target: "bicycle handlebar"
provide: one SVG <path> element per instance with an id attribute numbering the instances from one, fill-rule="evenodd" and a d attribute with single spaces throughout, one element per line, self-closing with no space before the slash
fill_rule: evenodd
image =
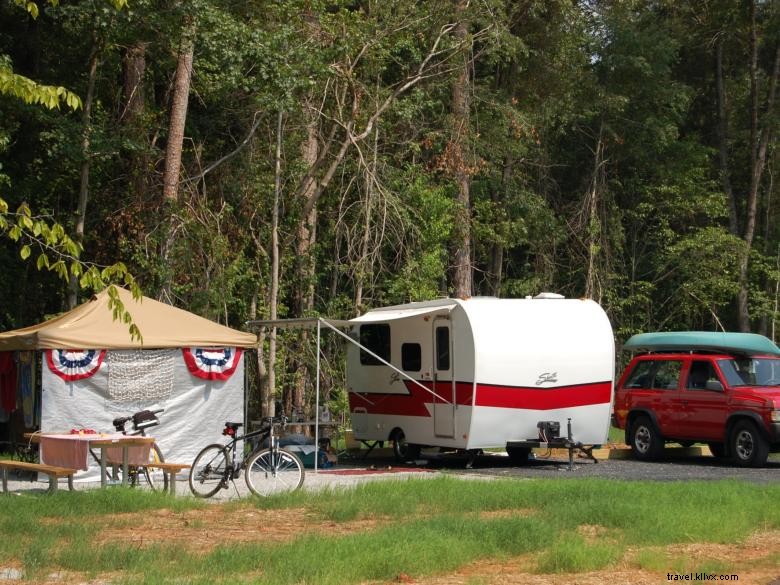
<path id="1" fill-rule="evenodd" d="M 118 432 L 124 432 L 127 421 L 132 421 L 134 430 L 140 430 L 151 426 L 155 426 L 159 424 L 159 419 L 157 418 L 157 414 L 164 412 L 164 409 L 160 409 L 156 410 L 143 410 L 127 416 L 115 418 L 112 422 L 113 425 Z"/>

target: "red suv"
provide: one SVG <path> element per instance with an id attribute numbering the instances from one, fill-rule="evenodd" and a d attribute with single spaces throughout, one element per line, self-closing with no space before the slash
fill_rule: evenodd
<path id="1" fill-rule="evenodd" d="M 614 411 L 616 426 L 625 430 L 627 442 L 638 460 L 652 460 L 661 457 L 665 442 L 671 441 L 687 445 L 697 442 L 707 443 L 714 456 L 730 459 L 739 466 L 760 466 L 766 463 L 769 451 L 780 451 L 780 350 L 768 339 L 750 334 L 743 334 L 682 332 L 674 334 L 644 334 L 632 337 L 623 348 L 647 352 L 634 357 L 621 377 L 616 389 Z M 701 341 L 718 338 L 718 343 Z M 746 347 L 742 340 L 751 341 Z"/>

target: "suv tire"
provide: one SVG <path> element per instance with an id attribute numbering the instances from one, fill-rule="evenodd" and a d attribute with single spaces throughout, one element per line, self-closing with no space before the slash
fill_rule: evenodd
<path id="1" fill-rule="evenodd" d="M 769 448 L 768 443 L 763 437 L 755 424 L 749 420 L 740 420 L 733 427 L 730 437 L 730 452 L 734 463 L 739 466 L 744 467 L 759 467 L 765 464 L 768 456 Z"/>
<path id="2" fill-rule="evenodd" d="M 644 461 L 650 461 L 659 459 L 663 453 L 664 445 L 664 441 L 658 430 L 649 417 L 643 415 L 636 418 L 631 425 L 630 442 L 631 449 L 635 458 Z"/>

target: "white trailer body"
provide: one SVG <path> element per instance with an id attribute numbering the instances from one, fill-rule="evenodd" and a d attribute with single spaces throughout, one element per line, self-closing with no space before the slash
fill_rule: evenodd
<path id="1" fill-rule="evenodd" d="M 375 355 L 392 364 L 392 368 L 355 345 L 349 344 L 347 355 L 347 385 L 354 437 L 363 441 L 391 440 L 400 429 L 409 444 L 468 450 L 501 447 L 510 442 L 538 440 L 537 422 L 558 421 L 562 436 L 566 436 L 567 422 L 571 419 L 572 439 L 588 446 L 605 443 L 609 429 L 615 364 L 614 339 L 608 318 L 598 303 L 588 300 L 557 298 L 498 299 L 494 298 L 443 299 L 377 309 L 353 320 L 352 337 Z"/>

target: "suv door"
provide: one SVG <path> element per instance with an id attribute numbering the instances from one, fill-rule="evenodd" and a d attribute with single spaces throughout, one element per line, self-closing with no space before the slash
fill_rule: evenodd
<path id="1" fill-rule="evenodd" d="M 706 357 L 699 357 L 691 360 L 690 364 L 685 373 L 685 382 L 680 393 L 680 408 L 678 412 L 679 423 L 677 433 L 673 436 L 683 439 L 692 439 L 704 441 L 723 441 L 728 409 L 727 398 L 724 384 L 714 363 Z"/>
<path id="2" fill-rule="evenodd" d="M 664 436 L 672 436 L 674 431 L 674 417 L 675 402 L 679 400 L 679 387 L 683 361 L 677 358 L 651 358 L 637 361 L 633 370 L 626 380 L 624 387 L 628 402 L 626 406 L 628 411 L 635 411 L 639 410 L 648 411 L 654 414 L 660 433 Z"/>

